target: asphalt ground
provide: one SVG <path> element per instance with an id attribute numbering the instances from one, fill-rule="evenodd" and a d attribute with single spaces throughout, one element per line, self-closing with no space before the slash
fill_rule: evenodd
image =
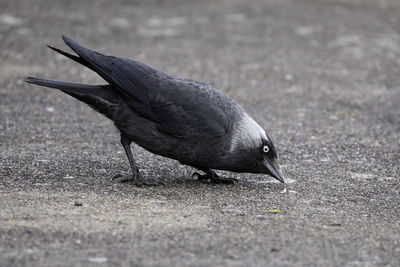
<path id="1" fill-rule="evenodd" d="M 151 1 L 45 1 L 1 0 L 0 8 L 0 266 L 220 266 L 400 266 L 400 104 L 400 1 L 357 0 Z M 283 186 L 268 176 L 222 172 L 224 176 L 240 179 L 236 185 L 215 185 L 200 183 L 191 178 L 193 170 L 174 161 L 154 155 L 133 145 L 134 154 L 144 176 L 162 181 L 166 186 L 143 188 L 111 181 L 111 177 L 120 172 L 129 173 L 129 166 L 117 132 L 111 122 L 82 103 L 60 92 L 23 83 L 23 77 L 28 75 L 74 82 L 103 83 L 96 75 L 46 48 L 46 43 L 62 48 L 61 33 L 69 36 L 86 46 L 107 54 L 135 58 L 174 75 L 210 83 L 237 100 L 268 133 L 274 141 L 287 182 L 286 189 L 294 192 L 282 194 Z"/>

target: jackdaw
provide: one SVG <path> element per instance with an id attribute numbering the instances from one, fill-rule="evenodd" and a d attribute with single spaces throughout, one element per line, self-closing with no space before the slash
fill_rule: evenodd
<path id="1" fill-rule="evenodd" d="M 108 83 L 104 85 L 89 85 L 70 83 L 27 77 L 26 82 L 57 89 L 87 104 L 113 121 L 120 132 L 121 142 L 129 161 L 132 174 L 121 181 L 131 181 L 137 186 L 153 184 L 142 176 L 131 152 L 130 143 L 134 142 L 152 153 L 177 160 L 181 163 L 202 170 L 205 174 L 193 173 L 198 180 L 205 180 L 215 183 L 233 183 L 236 179 L 219 177 L 212 169 L 224 170 L 236 172 L 261 173 L 267 174 L 284 183 L 284 179 L 277 161 L 277 152 L 271 140 L 266 133 L 243 109 L 238 103 L 222 92 L 205 83 L 175 77 L 164 73 L 153 67 L 135 60 L 104 55 L 85 48 L 64 35 L 63 40 L 77 55 L 70 54 L 54 47 L 47 46 L 51 49 L 85 66 L 100 75 Z"/>

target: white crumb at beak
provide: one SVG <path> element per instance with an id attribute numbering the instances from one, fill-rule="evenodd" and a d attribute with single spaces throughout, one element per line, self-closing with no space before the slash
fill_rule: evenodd
<path id="1" fill-rule="evenodd" d="M 296 194 L 297 192 L 293 190 L 287 190 L 287 188 L 284 188 L 283 191 L 279 192 L 282 194 Z"/>

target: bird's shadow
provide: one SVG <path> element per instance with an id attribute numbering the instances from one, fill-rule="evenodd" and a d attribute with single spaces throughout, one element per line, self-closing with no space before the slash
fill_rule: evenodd
<path id="1" fill-rule="evenodd" d="M 197 188 L 212 187 L 225 188 L 229 189 L 238 187 L 251 189 L 252 188 L 262 188 L 269 189 L 272 191 L 283 190 L 284 185 L 278 182 L 272 180 L 264 181 L 266 180 L 247 179 L 245 177 L 241 178 L 240 175 L 224 175 L 223 178 L 234 178 L 238 181 L 232 184 L 216 183 L 209 181 L 204 181 L 195 179 L 192 177 L 187 175 L 171 176 L 152 175 L 148 176 L 149 180 L 153 182 L 159 182 L 159 184 L 154 186 L 143 186 L 137 188 L 159 188 L 157 187 L 174 188 L 180 187 L 185 188 Z M 114 183 L 120 184 L 124 186 L 131 187 L 138 187 L 133 184 L 129 182 L 123 183 L 116 181 L 111 181 Z"/>

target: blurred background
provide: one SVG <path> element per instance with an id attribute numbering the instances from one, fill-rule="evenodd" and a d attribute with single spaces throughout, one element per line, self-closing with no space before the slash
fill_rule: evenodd
<path id="1" fill-rule="evenodd" d="M 400 252 L 399 244 L 400 190 L 398 182 L 400 147 L 400 0 L 204 0 L 92 1 L 0 0 L 0 192 L 2 212 L 0 218 L 0 261 L 9 264 L 54 264 L 64 259 L 60 265 L 95 263 L 166 265 L 182 264 L 291 265 L 327 264 L 335 262 L 357 265 L 398 264 Z M 108 179 L 121 170 L 128 172 L 129 166 L 112 123 L 83 104 L 60 92 L 26 84 L 22 80 L 27 75 L 72 82 L 104 83 L 97 75 L 46 48 L 47 44 L 69 51 L 61 40 L 62 33 L 89 48 L 110 55 L 135 58 L 170 74 L 212 84 L 239 102 L 267 131 L 274 141 L 290 188 L 299 193 L 292 196 L 278 194 L 282 188 L 268 177 L 248 174 L 225 174 L 242 180 L 237 187 L 210 187 L 190 182 L 192 169 L 134 147 L 142 172 L 166 182 L 166 188 L 142 189 L 111 183 Z M 282 213 L 273 217 L 265 212 L 271 209 L 280 209 Z"/>

